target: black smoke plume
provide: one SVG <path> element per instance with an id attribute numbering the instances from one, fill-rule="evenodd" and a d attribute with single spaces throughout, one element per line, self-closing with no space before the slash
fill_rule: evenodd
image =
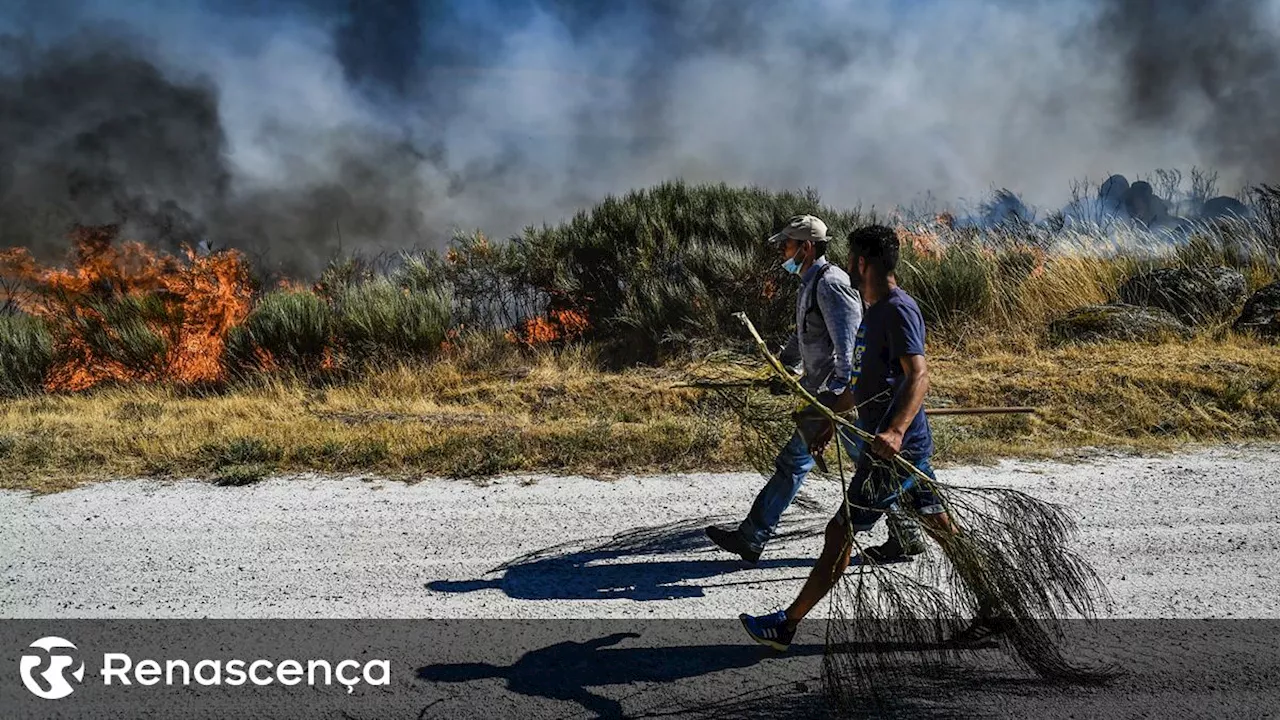
<path id="1" fill-rule="evenodd" d="M 0 245 L 29 247 L 39 253 L 50 246 L 65 247 L 63 233 L 71 223 L 98 224 L 123 222 L 135 236 L 148 241 L 197 244 L 206 234 L 208 217 L 225 201 L 230 175 L 223 158 L 225 141 L 218 114 L 216 91 L 208 81 L 194 78 L 184 83 L 171 82 L 156 66 L 135 54 L 123 41 L 84 37 L 44 51 L 11 37 L 3 41 L 4 64 L 11 72 L 0 77 Z"/>

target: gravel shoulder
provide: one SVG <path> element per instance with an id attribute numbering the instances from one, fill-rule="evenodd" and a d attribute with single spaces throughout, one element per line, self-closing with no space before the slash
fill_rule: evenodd
<path id="1" fill-rule="evenodd" d="M 783 606 L 795 594 L 822 541 L 815 532 L 838 505 L 839 486 L 812 480 L 783 523 L 790 536 L 771 545 L 760 567 L 750 568 L 712 549 L 700 535 L 705 523 L 738 519 L 764 481 L 756 474 L 746 473 L 627 477 L 608 481 L 575 477 L 509 477 L 483 485 L 436 479 L 411 485 L 374 478 L 280 477 L 248 487 L 217 487 L 203 482 L 116 481 L 45 496 L 0 491 L 0 618 L 559 618 L 592 619 L 720 618 Z M 1156 457 L 1103 456 L 1077 464 L 1007 461 L 991 467 L 943 468 L 949 483 L 1012 486 L 1070 507 L 1080 520 L 1079 548 L 1097 567 L 1114 600 L 1110 618 L 1280 618 L 1280 500 L 1267 489 L 1280 454 L 1278 446 L 1249 446 Z"/>

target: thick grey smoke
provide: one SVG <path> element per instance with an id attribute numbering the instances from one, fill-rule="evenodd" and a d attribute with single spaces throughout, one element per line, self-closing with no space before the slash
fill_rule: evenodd
<path id="1" fill-rule="evenodd" d="M 1171 124 L 1188 130 L 1209 164 L 1258 181 L 1280 180 L 1280 38 L 1276 5 L 1260 0 L 1183 0 L 1158 2 L 1154 0 L 1109 0 L 1098 26 L 1100 47 L 1116 49 L 1122 62 L 1127 113 L 1143 132 Z"/>
<path id="2" fill-rule="evenodd" d="M 126 220 L 135 235 L 170 244 L 202 238 L 248 250 L 293 271 L 312 272 L 339 248 L 373 250 L 442 243 L 454 229 L 479 228 L 498 236 L 562 218 L 605 195 L 674 178 L 787 188 L 817 187 L 829 203 L 893 208 L 931 195 L 944 203 L 980 201 L 998 187 L 1011 187 L 1033 204 L 1061 206 L 1071 180 L 1199 165 L 1216 169 L 1226 190 L 1280 176 L 1280 102 L 1266 91 L 1280 85 L 1280 0 L 1210 2 L 1117 0 L 947 2 L 708 0 L 653 0 L 603 4 L 590 0 L 398 0 L 382 3 L 323 0 L 234 1 L 184 7 L 156 1 L 59 0 L 0 11 L 4 69 L 0 75 L 0 243 L 52 248 L 66 221 Z"/>

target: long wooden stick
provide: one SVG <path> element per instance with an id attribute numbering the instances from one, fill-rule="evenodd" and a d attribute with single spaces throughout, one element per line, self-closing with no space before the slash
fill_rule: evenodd
<path id="1" fill-rule="evenodd" d="M 944 418 L 949 415 L 1033 415 L 1040 412 L 1036 407 L 1010 406 L 985 406 L 983 407 L 925 407 L 924 414 L 931 415 L 935 418 Z M 709 379 L 709 382 L 676 383 L 671 387 L 689 387 L 703 389 L 711 389 L 741 387 L 758 387 L 768 384 L 767 380 L 726 380 L 726 382 L 715 382 Z"/>
<path id="2" fill-rule="evenodd" d="M 1033 407 L 947 407 L 943 408 L 925 408 L 926 415 L 935 416 L 989 415 L 1006 414 L 1034 414 L 1039 411 Z"/>
<path id="3" fill-rule="evenodd" d="M 1025 406 L 983 406 L 979 407 L 957 407 L 925 408 L 926 414 L 934 417 L 949 416 L 989 415 L 1010 414 L 1034 414 L 1038 412 L 1038 408 Z M 717 381 L 678 383 L 672 387 L 687 387 L 703 389 L 716 389 L 763 386 L 769 384 L 763 380 Z"/>

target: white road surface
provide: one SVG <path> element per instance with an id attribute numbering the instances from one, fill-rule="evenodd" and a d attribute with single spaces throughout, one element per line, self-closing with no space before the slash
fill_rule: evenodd
<path id="1" fill-rule="evenodd" d="M 364 478 L 285 477 L 246 487 L 217 487 L 204 482 L 115 481 L 48 496 L 0 492 L 0 618 L 724 618 L 786 606 L 822 544 L 814 532 L 838 505 L 838 485 L 811 481 L 782 528 L 794 534 L 771 545 L 755 569 L 712 548 L 700 533 L 708 522 L 740 519 L 764 480 L 752 473 L 631 477 L 606 481 L 588 478 L 506 478 L 484 485 L 435 479 L 412 484 Z M 952 483 L 1012 486 L 1072 508 L 1080 522 L 1079 548 L 1095 565 L 1115 601 L 1107 615 L 1122 618 L 1280 618 L 1280 501 L 1275 482 L 1280 446 L 1220 448 L 1164 457 L 1103 456 L 1081 464 L 1007 461 L 993 467 L 943 468 L 942 478 Z"/>

